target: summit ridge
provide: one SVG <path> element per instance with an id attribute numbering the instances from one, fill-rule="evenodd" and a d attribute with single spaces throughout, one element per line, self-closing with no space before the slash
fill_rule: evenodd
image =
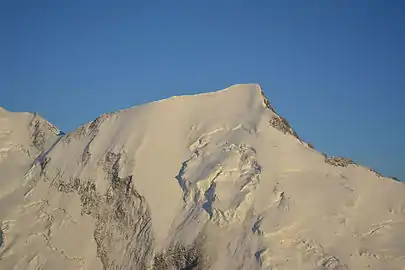
<path id="1" fill-rule="evenodd" d="M 105 114 L 67 134 L 60 133 L 58 129 L 37 114 L 9 113 L 0 115 L 0 269 L 203 269 L 347 269 L 402 269 L 405 264 L 404 248 L 405 214 L 405 184 L 380 175 L 345 158 L 329 157 L 317 151 L 301 140 L 286 120 L 276 112 L 258 84 L 238 84 L 215 92 L 171 98 Z"/>

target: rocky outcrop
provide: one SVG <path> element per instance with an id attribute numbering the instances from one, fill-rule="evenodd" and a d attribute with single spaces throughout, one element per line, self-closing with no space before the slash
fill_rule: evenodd
<path id="1" fill-rule="evenodd" d="M 298 135 L 294 130 L 286 119 L 278 115 L 274 108 L 271 105 L 268 99 L 265 95 L 262 89 L 260 87 L 260 93 L 262 97 L 263 101 L 265 107 L 271 110 L 274 114 L 270 120 L 269 121 L 270 126 L 271 126 L 284 133 L 285 134 L 289 134 L 295 137 L 300 140 L 299 136 Z"/>
<path id="2" fill-rule="evenodd" d="M 348 165 L 355 164 L 354 161 L 348 158 L 335 156 L 326 156 L 325 154 L 325 162 L 334 166 L 347 167 Z"/>
<path id="3" fill-rule="evenodd" d="M 3 232 L 1 228 L 0 229 L 0 250 L 2 248 L 4 240 L 3 237 Z"/>
<path id="4" fill-rule="evenodd" d="M 92 180 L 82 180 L 78 178 L 72 179 L 66 179 L 60 170 L 50 183 L 59 191 L 65 193 L 76 192 L 80 197 L 82 209 L 81 211 L 82 215 L 88 215 L 94 218 L 96 228 L 94 232 L 94 238 L 97 244 L 97 254 L 101 261 L 104 269 L 145 269 L 152 260 L 154 248 L 154 239 L 151 228 L 151 219 L 146 201 L 136 190 L 132 184 L 132 175 L 121 178 L 119 174 L 120 169 L 119 164 L 121 157 L 120 153 L 107 152 L 104 161 L 99 161 L 107 175 L 109 186 L 106 192 L 102 195 L 96 188 L 96 183 Z"/>
<path id="5" fill-rule="evenodd" d="M 33 112 L 33 117 L 29 125 L 30 132 L 30 136 L 32 141 L 33 146 L 41 152 L 45 152 L 44 151 L 49 149 L 55 140 L 57 135 L 61 132 L 54 126 L 37 114 Z"/>
<path id="6" fill-rule="evenodd" d="M 284 133 L 285 134 L 289 134 L 300 140 L 300 139 L 297 134 L 292 128 L 286 119 L 278 115 L 274 115 L 270 120 L 269 122 L 270 126 L 271 126 Z"/>
<path id="7" fill-rule="evenodd" d="M 209 263 L 209 259 L 204 255 L 206 254 L 205 250 L 204 242 L 202 237 L 199 237 L 192 242 L 189 246 L 179 242 L 174 243 L 167 249 L 158 253 L 154 256 L 153 265 L 153 270 L 181 269 L 188 270 L 197 270 L 208 269 Z"/>
<path id="8" fill-rule="evenodd" d="M 105 113 L 94 120 L 88 123 L 83 125 L 76 130 L 70 133 L 65 135 L 63 139 L 63 142 L 67 144 L 73 139 L 80 139 L 85 137 L 89 137 L 91 142 L 95 137 L 96 137 L 99 132 L 99 129 L 103 122 L 104 122 L 109 119 L 113 116 L 117 114 L 115 113 Z"/>
<path id="9" fill-rule="evenodd" d="M 123 112 L 103 115 L 67 135 L 58 137 L 53 127 L 37 115 L 23 114 L 14 119 L 24 119 L 19 127 L 8 119 L 3 122 L 10 126 L 1 131 L 2 146 L 0 150 L 7 154 L 13 142 L 12 134 L 27 132 L 18 143 L 33 151 L 34 162 L 25 156 L 18 160 L 23 166 L 16 168 L 16 174 L 8 174 L 7 167 L 22 155 L 10 154 L 0 180 L 0 205 L 10 205 L 10 211 L 0 208 L 0 269 L 151 269 L 349 269 L 371 265 L 373 269 L 396 268 L 403 266 L 400 247 L 404 245 L 400 236 L 404 229 L 404 188 L 400 183 L 370 173 L 346 158 L 321 156 L 299 138 L 286 119 L 278 115 L 260 89 L 255 86 L 239 85 L 215 94 L 205 94 L 198 98 L 178 98 L 146 105 Z M 10 183 L 18 183 L 10 189 Z"/>

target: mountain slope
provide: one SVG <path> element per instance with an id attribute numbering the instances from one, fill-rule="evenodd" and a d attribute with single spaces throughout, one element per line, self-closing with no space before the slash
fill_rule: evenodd
<path id="1" fill-rule="evenodd" d="M 42 148 L 22 161 L 19 167 L 10 164 L 21 158 L 9 156 L 0 161 L 2 179 L 15 167 L 12 179 L 16 193 L 1 197 L 2 245 L 0 249 L 0 269 L 146 269 L 152 267 L 153 259 L 159 251 L 170 249 L 175 243 L 190 244 L 196 241 L 205 259 L 199 264 L 212 269 L 401 269 L 405 264 L 405 240 L 402 236 L 405 229 L 405 184 L 378 175 L 345 159 L 325 157 L 300 140 L 287 121 L 276 113 L 257 84 L 235 86 L 213 93 L 176 97 L 104 115 L 69 134 L 59 137 L 44 126 L 38 128 L 45 136 Z M 21 144 L 20 138 L 8 137 L 7 141 L 27 147 L 37 140 L 27 128 L 27 121 L 14 119 L 14 113 L 1 112 L 3 121 L 18 123 L 25 138 Z M 1 189 L 11 181 L 1 180 Z"/>
<path id="2" fill-rule="evenodd" d="M 39 161 L 42 155 L 46 150 L 51 148 L 58 138 L 59 130 L 40 116 L 36 114 L 24 113 L 11 113 L 0 107 L 0 188 L 0 205 L 7 205 L 8 200 L 14 201 L 19 200 L 23 196 L 18 196 L 14 193 L 18 191 L 24 177 L 24 174 L 35 160 Z M 8 212 L 8 207 L 0 207 L 0 220 L 3 220 L 6 212 Z"/>

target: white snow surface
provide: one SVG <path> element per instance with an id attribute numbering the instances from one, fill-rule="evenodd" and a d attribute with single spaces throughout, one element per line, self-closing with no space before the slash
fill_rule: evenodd
<path id="1" fill-rule="evenodd" d="M 204 240 L 204 254 L 207 258 L 207 269 L 315 269 L 346 269 L 405 270 L 405 183 L 381 176 L 367 168 L 350 162 L 337 165 L 302 141 L 270 105 L 257 84 L 241 84 L 211 93 L 187 96 L 179 96 L 103 115 L 71 133 L 61 136 L 55 127 L 36 114 L 9 112 L 0 108 L 0 269 L 152 269 L 153 256 L 176 242 L 188 244 L 198 237 Z"/>

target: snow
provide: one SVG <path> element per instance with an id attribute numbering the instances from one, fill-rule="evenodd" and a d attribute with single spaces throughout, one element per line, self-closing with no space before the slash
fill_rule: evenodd
<path id="1" fill-rule="evenodd" d="M 57 137 L 59 131 L 41 117 L 40 133 L 44 138 L 43 149 L 35 149 L 31 114 L 0 112 L 0 217 L 3 242 L 0 248 L 0 269 L 96 269 L 120 267 L 124 269 L 144 269 L 150 267 L 154 254 L 178 241 L 187 244 L 202 236 L 211 269 L 403 269 L 405 260 L 405 184 L 380 176 L 364 167 L 354 164 L 335 166 L 326 162 L 325 156 L 310 148 L 274 110 L 257 84 L 239 84 L 213 93 L 175 97 L 103 115 L 73 132 Z M 34 158 L 47 156 L 48 163 L 33 164 Z"/>

